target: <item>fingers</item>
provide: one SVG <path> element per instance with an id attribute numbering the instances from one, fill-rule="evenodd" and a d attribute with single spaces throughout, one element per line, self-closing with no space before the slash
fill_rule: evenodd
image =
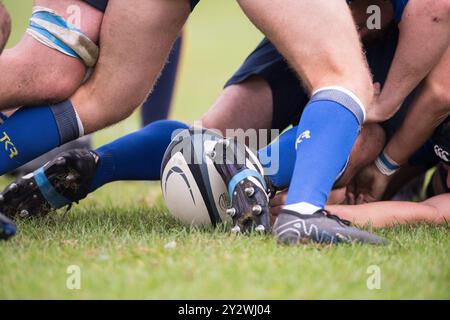
<path id="1" fill-rule="evenodd" d="M 358 205 L 366 203 L 365 200 L 365 196 L 363 194 L 359 194 L 356 200 L 356 204 Z"/>
<path id="2" fill-rule="evenodd" d="M 348 184 L 346 191 L 346 203 L 349 205 L 353 205 L 356 203 L 355 200 L 356 186 L 354 181 L 353 181 Z"/>
<path id="3" fill-rule="evenodd" d="M 276 217 L 280 214 L 284 207 L 287 196 L 287 190 L 286 190 L 276 194 L 274 198 L 270 200 L 269 207 L 270 205 L 270 211 L 272 215 L 272 216 Z"/>
<path id="4" fill-rule="evenodd" d="M 285 203 L 287 196 L 287 190 L 280 192 L 276 194 L 274 198 L 270 200 L 270 206 L 272 207 L 283 206 Z"/>
<path id="5" fill-rule="evenodd" d="M 278 217 L 283 209 L 285 207 L 283 206 L 275 206 L 277 207 L 272 207 L 270 208 L 270 212 L 273 217 Z"/>
<path id="6" fill-rule="evenodd" d="M 346 201 L 348 205 L 354 205 L 356 204 L 355 197 L 354 193 L 350 192 L 347 193 Z"/>

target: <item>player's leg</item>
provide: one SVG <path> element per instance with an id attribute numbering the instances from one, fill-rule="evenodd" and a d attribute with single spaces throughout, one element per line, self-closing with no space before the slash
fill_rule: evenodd
<path id="1" fill-rule="evenodd" d="M 295 76 L 291 74 L 287 81 L 283 81 L 283 73 L 291 71 L 286 64 L 279 62 L 283 59 L 277 54 L 268 57 L 272 64 L 264 61 L 263 65 L 271 64 L 270 70 L 261 70 L 254 72 L 246 63 L 227 84 L 226 88 L 216 104 L 203 118 L 203 124 L 208 127 L 224 130 L 230 128 L 241 128 L 246 129 L 252 127 L 268 129 L 273 126 L 283 129 L 290 124 L 294 117 L 286 117 L 287 114 L 297 113 L 289 109 L 289 103 L 282 103 L 286 97 L 293 99 L 301 94 L 285 92 L 289 89 L 298 90 L 298 81 Z M 118 179 L 155 179 L 159 174 L 161 162 L 154 154 L 154 150 L 160 150 L 160 157 L 170 141 L 170 137 L 174 129 L 184 128 L 187 126 L 170 121 L 163 121 L 152 124 L 133 134 L 118 140 L 99 149 L 96 155 L 90 152 L 82 152 L 68 153 L 65 157 L 71 159 L 79 153 L 77 165 L 83 173 L 79 177 L 89 177 L 89 179 L 77 184 L 85 186 L 82 194 L 86 194 L 87 190 L 94 190 L 106 183 Z M 67 159 L 58 163 L 57 159 L 45 167 L 44 172 L 51 174 L 56 170 L 63 177 L 67 176 L 70 170 L 70 163 L 75 162 Z M 33 185 L 30 191 L 20 189 L 14 198 L 7 195 L 11 193 L 11 187 L 7 188 L 4 193 L 4 199 L 18 199 L 22 202 L 31 201 L 32 194 L 37 186 Z M 229 117 L 230 113 L 242 111 L 242 102 L 248 103 L 243 111 L 249 110 L 245 115 L 248 121 L 236 121 Z M 7 201 L 3 205 L 3 210 L 12 215 L 12 211 L 4 207 L 13 207 L 17 203 Z M 32 205 L 28 212 L 35 212 L 42 206 L 38 205 Z M 130 166 L 130 159 L 134 159 L 138 162 Z M 37 197 L 38 201 L 46 202 L 44 197 Z M 270 52 L 275 52 L 274 48 L 266 45 Z M 19 178 L 15 185 L 24 185 Z M 256 122 L 254 114 L 260 114 Z M 273 111 L 272 104 L 278 106 Z M 145 154 L 153 157 L 150 160 Z M 73 195 L 70 199 L 77 199 Z M 58 189 L 63 194 L 64 190 Z M 27 178 L 32 179 L 33 175 Z"/>
<path id="2" fill-rule="evenodd" d="M 11 23 L 10 18 L 8 13 L 0 2 L 0 54 L 1 54 L 8 38 L 10 33 L 11 27 Z M 16 232 L 16 226 L 11 221 L 1 214 L 0 215 L 0 240 L 6 240 L 13 236 Z"/>
<path id="3" fill-rule="evenodd" d="M 290 188 L 287 203 L 286 213 L 279 216 L 275 231 L 280 240 L 286 243 L 296 242 L 306 235 L 290 227 L 299 221 L 312 223 L 321 230 L 310 237 L 315 241 L 345 241 L 327 233 L 325 229 L 335 222 L 328 219 L 322 210 L 336 178 L 343 169 L 365 119 L 365 112 L 372 99 L 373 91 L 371 79 L 362 50 L 358 34 L 350 11 L 344 1 L 283 1 L 283 4 L 267 0 L 240 0 L 240 4 L 252 20 L 273 42 L 300 75 L 303 81 L 312 93 L 312 100 L 303 112 L 296 140 L 297 156 L 293 179 Z M 375 238 L 367 237 L 368 240 L 378 242 Z M 323 222 L 324 229 L 319 225 Z M 341 227 L 337 221 L 336 226 Z"/>
<path id="4" fill-rule="evenodd" d="M 83 186 L 83 192 L 78 193 L 67 196 L 67 192 L 58 186 L 58 194 L 65 194 L 65 198 L 69 198 L 75 200 L 104 184 L 117 179 L 135 179 L 142 180 L 159 178 L 159 173 L 161 162 L 157 155 L 162 159 L 162 154 L 168 145 L 174 129 L 187 128 L 182 124 L 170 121 L 161 121 L 150 125 L 133 134 L 113 142 L 99 149 L 96 154 L 88 151 L 77 151 L 63 155 L 64 160 L 55 159 L 42 170 L 50 176 L 56 171 L 63 177 L 67 177 L 74 162 L 77 167 L 77 171 L 83 172 L 78 177 L 88 177 L 88 180 L 74 181 L 78 186 Z M 220 108 L 216 105 L 213 112 L 208 112 L 204 119 L 204 124 L 214 128 L 224 129 L 229 128 L 240 128 L 240 122 L 236 127 L 230 117 L 227 123 L 221 120 L 223 115 L 237 110 L 243 101 L 253 101 L 257 103 L 251 109 L 261 110 L 260 102 L 264 105 L 268 119 L 264 120 L 266 128 L 270 128 L 272 113 L 272 98 L 270 87 L 261 78 L 257 91 L 253 86 L 253 81 L 245 81 L 239 77 L 233 77 L 227 84 L 226 94 L 222 95 L 219 101 Z M 6 212 L 11 216 L 17 213 L 17 203 L 26 203 L 27 209 L 22 209 L 32 214 L 36 212 L 47 211 L 49 202 L 40 194 L 46 193 L 36 190 L 37 184 L 30 185 L 25 183 L 27 187 L 18 191 L 14 188 L 9 187 L 3 192 L 4 199 L 2 210 Z M 248 115 L 249 123 L 260 126 L 253 121 L 254 116 Z M 14 185 L 24 186 L 23 180 L 19 179 Z M 130 159 L 134 159 L 138 162 L 130 166 Z M 286 95 L 275 93 L 274 97 L 281 97 Z M 266 101 L 257 98 L 262 96 L 267 97 Z M 38 195 L 35 202 L 32 198 L 33 194 Z M 34 179 L 35 174 L 24 179 Z M 78 157 L 78 161 L 69 160 Z M 277 80 L 273 85 L 281 83 Z M 154 153 L 155 149 L 162 151 Z M 284 84 L 279 87 L 285 88 Z M 216 110 L 223 108 L 223 111 Z M 75 189 L 70 188 L 69 192 Z M 248 90 L 248 86 L 253 88 Z M 53 180 L 49 176 L 48 180 Z M 56 187 L 56 183 L 51 184 Z M 7 196 L 11 194 L 16 196 Z M 59 203 L 67 203 L 63 201 Z"/>
<path id="5" fill-rule="evenodd" d="M 251 164 L 252 156 L 239 146 L 245 142 L 255 153 L 258 148 L 265 146 L 283 130 L 298 121 L 300 109 L 292 106 L 304 106 L 308 100 L 308 96 L 301 88 L 299 80 L 282 57 L 268 40 L 264 39 L 227 83 L 225 88 L 219 98 L 214 105 L 202 118 L 202 124 L 208 128 L 217 129 L 228 138 L 237 138 L 237 143 L 232 139 L 227 140 L 229 146 L 226 150 L 232 149 L 238 160 L 234 162 L 228 161 L 219 163 L 223 149 L 219 145 L 215 156 L 216 166 L 231 191 L 231 199 L 229 212 L 233 212 L 234 230 L 246 231 L 248 224 L 242 222 L 240 217 L 253 217 L 256 224 L 261 222 L 260 217 L 268 216 L 267 191 L 265 180 Z M 271 166 L 270 158 L 259 158 L 262 165 L 268 164 L 265 168 L 266 175 L 278 169 Z M 258 230 L 262 230 L 262 226 L 258 225 Z"/>
<path id="6" fill-rule="evenodd" d="M 11 22 L 10 17 L 7 11 L 1 3 L 0 4 L 0 54 L 1 54 L 6 43 L 8 39 L 11 29 Z"/>
<path id="7" fill-rule="evenodd" d="M 385 134 L 382 128 L 377 124 L 368 124 L 362 130 L 353 148 L 347 164 L 345 168 L 345 171 L 341 172 L 333 187 L 340 188 L 345 187 L 349 182 L 360 170 L 373 162 L 381 151 L 385 144 Z M 266 158 L 281 162 L 276 166 L 280 169 L 267 177 L 276 190 L 283 190 L 288 188 L 293 178 L 293 174 L 296 162 L 296 158 L 297 152 L 295 147 L 296 135 L 299 128 L 293 127 L 285 132 L 269 145 L 259 151 L 260 158 Z M 276 148 L 282 157 L 274 158 L 270 156 L 273 153 L 272 148 Z M 264 166 L 270 166 L 274 164 L 270 163 L 264 163 Z"/>
<path id="8" fill-rule="evenodd" d="M 29 108 L 23 108 L 16 112 L 2 124 L 3 133 L 0 140 L 4 145 L 4 152 L 0 153 L 0 175 L 8 172 L 52 149 L 68 142 L 117 122 L 128 116 L 146 97 L 163 66 L 170 49 L 190 11 L 190 3 L 186 0 L 170 0 L 135 1 L 133 7 L 127 2 L 117 0 L 110 1 L 102 25 L 101 54 L 94 72 L 89 81 L 79 88 L 74 96 L 55 105 L 45 105 Z"/>
<path id="9" fill-rule="evenodd" d="M 306 86 L 313 92 L 327 86 L 341 86 L 353 92 L 361 101 L 364 106 L 368 107 L 373 97 L 372 82 L 364 57 L 359 38 L 350 10 L 344 1 L 337 1 L 319 0 L 315 2 L 290 0 L 280 3 L 267 0 L 239 0 L 240 5 L 256 26 L 260 28 L 299 74 Z"/>
<path id="10" fill-rule="evenodd" d="M 90 193 L 108 183 L 123 180 L 155 181 L 160 179 L 160 170 L 164 154 L 173 137 L 180 131 L 189 127 L 185 124 L 176 121 L 165 120 L 155 122 L 137 131 L 105 145 L 94 151 L 86 149 L 76 149 L 61 153 L 52 160 L 33 173 L 18 179 L 6 188 L 0 196 L 0 211 L 10 217 L 25 217 L 31 215 L 42 215 L 54 209 L 60 208 L 82 200 Z"/>
<path id="11" fill-rule="evenodd" d="M 78 88 L 85 76 L 86 68 L 82 61 L 64 54 L 37 41 L 29 33 L 25 33 L 19 43 L 14 47 L 5 51 L 0 58 L 0 96 L 0 110 L 27 105 L 34 105 L 47 102 L 57 102 L 67 98 Z M 97 43 L 103 13 L 82 1 L 78 0 L 63 0 L 59 1 L 45 0 L 36 0 L 33 5 L 50 9 L 72 24 L 79 24 L 79 29 L 93 41 Z"/>
<path id="12" fill-rule="evenodd" d="M 83 123 L 86 133 L 90 133 L 122 120 L 130 115 L 147 97 L 158 77 L 165 63 L 171 48 L 191 11 L 190 1 L 184 0 L 135 0 L 131 6 L 129 2 L 118 0 L 110 0 L 102 23 L 100 57 L 93 75 L 75 94 L 71 99 Z"/>

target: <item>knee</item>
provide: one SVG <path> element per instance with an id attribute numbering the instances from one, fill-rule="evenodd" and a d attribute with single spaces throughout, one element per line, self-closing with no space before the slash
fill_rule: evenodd
<path id="1" fill-rule="evenodd" d="M 11 29 L 11 22 L 10 17 L 8 13 L 1 3 L 0 4 L 0 53 L 2 52 L 4 45 L 5 45 L 10 33 Z"/>

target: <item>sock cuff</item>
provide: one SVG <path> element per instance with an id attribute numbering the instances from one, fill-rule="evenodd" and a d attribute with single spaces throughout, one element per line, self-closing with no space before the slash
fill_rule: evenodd
<path id="1" fill-rule="evenodd" d="M 343 87 L 335 86 L 331 86 L 329 87 L 324 87 L 314 92 L 310 101 L 310 103 L 315 101 L 326 100 L 330 100 L 336 102 L 340 104 L 353 113 L 361 127 L 365 121 L 366 117 L 366 111 L 364 105 L 360 99 L 351 91 Z"/>
<path id="2" fill-rule="evenodd" d="M 57 125 L 60 138 L 60 146 L 66 143 L 77 139 L 84 134 L 84 130 L 82 126 L 81 121 L 78 116 L 70 100 L 66 100 L 62 102 L 49 107 L 52 112 Z"/>

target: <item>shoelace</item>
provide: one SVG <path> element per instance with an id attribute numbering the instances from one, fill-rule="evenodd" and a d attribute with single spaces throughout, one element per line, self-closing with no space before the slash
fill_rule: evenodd
<path id="1" fill-rule="evenodd" d="M 347 220 L 341 218 L 336 215 L 332 214 L 329 212 L 325 210 L 322 210 L 321 213 L 325 216 L 338 222 L 343 224 L 347 226 L 351 226 L 351 222 Z"/>

